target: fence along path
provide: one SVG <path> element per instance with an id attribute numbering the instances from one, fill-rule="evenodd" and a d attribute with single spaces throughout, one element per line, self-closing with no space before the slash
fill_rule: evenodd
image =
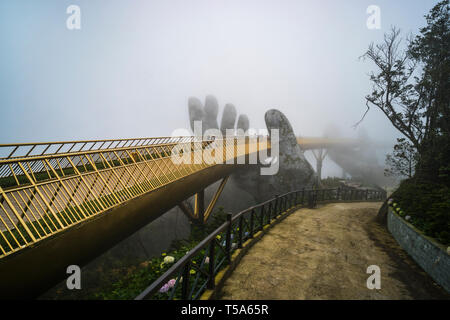
<path id="1" fill-rule="evenodd" d="M 273 221 L 283 216 L 291 210 L 304 205 L 314 207 L 319 202 L 360 201 L 379 201 L 385 199 L 386 193 L 380 190 L 355 190 L 347 188 L 335 188 L 331 189 L 309 190 L 304 189 L 290 192 L 239 212 L 235 215 L 229 213 L 226 221 L 174 264 L 162 275 L 152 283 L 135 298 L 136 300 L 149 299 L 175 299 L 192 300 L 201 299 L 206 290 L 214 290 L 216 286 L 216 277 L 232 263 L 232 256 L 235 251 L 242 248 L 245 242 L 251 239 Z"/>

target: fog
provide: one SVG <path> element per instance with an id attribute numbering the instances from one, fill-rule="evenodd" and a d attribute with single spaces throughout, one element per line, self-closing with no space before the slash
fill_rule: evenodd
<path id="1" fill-rule="evenodd" d="M 175 129 L 189 128 L 187 105 L 188 97 L 194 96 L 203 100 L 207 94 L 216 95 L 222 109 L 226 103 L 233 103 L 240 114 L 247 114 L 252 128 L 265 128 L 264 112 L 275 107 L 288 117 L 297 135 L 308 136 L 322 136 L 330 125 L 339 129 L 343 137 L 357 137 L 359 132 L 351 127 L 365 112 L 364 96 L 370 92 L 368 73 L 374 66 L 358 59 L 372 41 L 379 41 L 392 24 L 400 28 L 406 33 L 416 31 L 425 24 L 424 16 L 437 1 L 363 1 L 359 0 L 345 1 L 325 0 L 321 1 L 199 0 L 182 1 L 166 0 L 141 1 L 87 0 L 20 1 L 4 0 L 0 3 L 0 98 L 1 114 L 0 143 L 58 140 L 144 137 L 170 135 Z M 386 146 L 377 151 L 377 159 L 382 165 L 384 154 L 399 135 L 379 111 L 372 109 L 360 127 L 376 144 Z M 81 10 L 81 30 L 68 30 L 66 7 L 77 4 Z M 369 5 L 378 5 L 381 11 L 381 29 L 367 29 L 366 22 L 368 16 L 366 10 Z M 342 174 L 340 168 L 326 159 L 322 176 Z"/>

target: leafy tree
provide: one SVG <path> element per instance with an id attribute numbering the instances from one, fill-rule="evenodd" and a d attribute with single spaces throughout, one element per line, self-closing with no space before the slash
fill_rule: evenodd
<path id="1" fill-rule="evenodd" d="M 416 150 L 412 144 L 404 138 L 397 139 L 397 143 L 394 147 L 393 153 L 386 156 L 386 163 L 385 176 L 394 176 L 412 178 L 414 174 L 414 172 L 417 160 L 417 154 Z"/>
<path id="2" fill-rule="evenodd" d="M 449 185 L 450 161 L 450 11 L 449 0 L 445 0 L 437 4 L 426 17 L 427 24 L 410 44 L 408 52 L 421 68 L 421 73 L 417 80 L 417 86 L 423 93 L 421 105 L 421 115 L 423 119 L 424 132 L 420 147 L 420 159 L 418 169 L 421 177 L 426 177 L 435 182 L 441 181 Z"/>
<path id="3" fill-rule="evenodd" d="M 364 119 L 371 106 L 375 106 L 385 114 L 392 124 L 411 144 L 418 152 L 417 164 L 415 177 L 422 180 L 449 184 L 450 142 L 450 35 L 449 0 L 444 0 L 437 4 L 426 17 L 428 25 L 420 30 L 420 34 L 413 38 L 409 38 L 406 48 L 402 49 L 402 40 L 400 36 L 400 30 L 394 27 L 390 32 L 384 36 L 384 41 L 376 45 L 372 43 L 362 58 L 371 60 L 379 70 L 370 74 L 373 90 L 366 98 L 367 110 L 360 122 Z"/>
<path id="4" fill-rule="evenodd" d="M 388 169 L 395 173 L 413 177 L 402 182 L 392 197 L 404 213 L 410 216 L 410 222 L 429 236 L 433 237 L 445 245 L 450 244 L 450 96 L 450 35 L 449 0 L 444 0 L 435 5 L 426 17 L 427 23 L 417 36 L 409 38 L 407 46 L 403 48 L 399 30 L 394 28 L 384 37 L 384 41 L 377 45 L 371 44 L 363 57 L 375 63 L 378 70 L 369 76 L 374 89 L 366 98 L 367 109 L 360 123 L 364 118 L 371 106 L 375 106 L 383 112 L 397 130 L 404 136 L 395 147 L 392 155 L 387 158 Z M 413 151 L 417 151 L 416 158 Z"/>

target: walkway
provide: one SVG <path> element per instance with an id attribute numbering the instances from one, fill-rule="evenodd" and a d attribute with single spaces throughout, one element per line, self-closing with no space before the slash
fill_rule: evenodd
<path id="1" fill-rule="evenodd" d="M 222 293 L 222 299 L 441 299 L 450 297 L 434 283 L 431 279 L 398 245 L 386 229 L 374 220 L 381 203 L 338 203 L 325 205 L 313 210 L 302 209 L 294 213 L 270 230 L 243 258 L 231 276 L 225 283 Z M 381 290 L 367 290 L 366 282 L 369 275 L 365 271 L 369 265 L 378 265 L 381 269 Z"/>

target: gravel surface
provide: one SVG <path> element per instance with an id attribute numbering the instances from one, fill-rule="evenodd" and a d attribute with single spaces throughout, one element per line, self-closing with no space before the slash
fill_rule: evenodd
<path id="1" fill-rule="evenodd" d="M 222 299 L 395 299 L 449 299 L 449 295 L 430 278 L 399 246 L 384 226 L 380 225 L 374 220 L 381 203 L 343 203 L 323 205 L 315 209 L 302 209 L 295 212 L 273 228 L 248 251 L 225 284 L 221 292 Z M 366 283 L 369 276 L 366 272 L 369 265 L 378 265 L 381 270 L 381 289 L 368 290 Z"/>

